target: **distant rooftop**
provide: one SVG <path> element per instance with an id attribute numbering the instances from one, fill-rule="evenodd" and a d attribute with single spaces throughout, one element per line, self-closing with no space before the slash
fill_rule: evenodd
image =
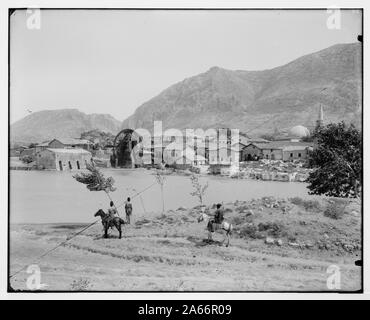
<path id="1" fill-rule="evenodd" d="M 67 148 L 47 148 L 46 150 L 56 153 L 65 154 L 92 154 L 88 151 L 83 149 L 77 148 L 78 149 L 74 148 L 69 149 Z"/>
<path id="2" fill-rule="evenodd" d="M 86 139 L 69 138 L 64 138 L 60 139 L 56 139 L 58 140 L 64 144 L 68 145 L 85 144 L 91 144 L 93 143 Z"/>
<path id="3" fill-rule="evenodd" d="M 304 146 L 300 145 L 298 146 L 289 146 L 283 147 L 283 151 L 297 151 L 305 149 L 311 147 L 309 146 Z"/>
<path id="4" fill-rule="evenodd" d="M 47 141 L 44 142 L 37 145 L 39 147 L 47 147 L 52 141 L 56 140 L 60 142 L 65 145 L 78 145 L 85 144 L 90 145 L 93 143 L 86 139 L 68 138 L 57 138 Z"/>
<path id="5" fill-rule="evenodd" d="M 260 149 L 283 149 L 287 150 L 287 148 L 294 148 L 298 147 L 298 149 L 300 148 L 304 148 L 313 146 L 313 142 L 303 142 L 283 141 L 271 141 L 273 142 L 265 143 L 249 143 L 254 145 Z"/>

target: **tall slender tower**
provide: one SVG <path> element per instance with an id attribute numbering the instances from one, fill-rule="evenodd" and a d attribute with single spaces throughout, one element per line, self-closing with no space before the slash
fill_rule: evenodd
<path id="1" fill-rule="evenodd" d="M 316 128 L 322 127 L 323 125 L 324 119 L 323 108 L 321 104 L 320 105 L 319 111 L 318 118 L 316 121 Z"/>
<path id="2" fill-rule="evenodd" d="M 322 127 L 323 127 L 324 120 L 323 109 L 322 105 L 320 103 L 318 118 L 316 121 L 316 126 L 315 130 L 317 130 Z M 314 137 L 313 144 L 313 148 L 316 149 L 318 148 L 318 144 L 317 137 Z"/>

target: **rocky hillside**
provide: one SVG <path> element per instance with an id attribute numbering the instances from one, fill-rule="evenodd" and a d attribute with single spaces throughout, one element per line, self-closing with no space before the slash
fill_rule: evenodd
<path id="1" fill-rule="evenodd" d="M 154 120 L 162 120 L 164 128 L 188 128 L 231 127 L 255 134 L 270 133 L 276 130 L 284 130 L 299 124 L 312 127 L 315 123 L 318 113 L 319 104 L 324 105 L 325 122 L 349 121 L 359 125 L 361 120 L 361 105 L 362 49 L 361 44 L 338 44 L 318 52 L 301 57 L 283 66 L 268 70 L 260 71 L 233 71 L 215 67 L 206 72 L 184 80 L 170 87 L 138 108 L 135 113 L 123 122 L 122 127 L 137 128 L 141 127 L 152 129 Z"/>
<path id="2" fill-rule="evenodd" d="M 35 142 L 39 142 L 57 137 L 62 138 L 76 138 L 80 137 L 81 133 L 91 130 L 97 129 L 106 132 L 115 134 L 118 133 L 120 126 L 120 122 L 108 114 L 86 114 L 75 109 L 62 109 L 60 110 L 47 110 L 33 113 L 26 117 L 14 123 L 11 127 L 10 138 L 12 143 L 19 142 L 26 143 Z"/>

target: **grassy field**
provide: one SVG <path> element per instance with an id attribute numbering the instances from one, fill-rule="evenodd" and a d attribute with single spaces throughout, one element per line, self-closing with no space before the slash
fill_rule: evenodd
<path id="1" fill-rule="evenodd" d="M 42 290 L 57 290 L 170 291 L 327 291 L 327 268 L 334 264 L 341 269 L 341 291 L 355 291 L 361 289 L 361 267 L 355 266 L 355 261 L 361 258 L 361 217 L 359 204 L 330 200 L 316 200 L 263 198 L 250 201 L 240 201 L 224 204 L 225 218 L 233 224 L 234 228 L 230 247 L 221 246 L 222 234 L 215 234 L 213 243 L 206 243 L 207 234 L 204 223 L 198 223 L 197 218 L 201 207 L 183 208 L 161 214 L 150 220 L 140 219 L 125 227 L 123 239 L 118 239 L 116 230 L 110 231 L 110 239 L 103 239 L 102 225 L 98 223 L 37 262 L 41 272 Z M 76 224 L 37 224 L 33 225 L 12 225 L 10 236 L 10 274 L 31 263 L 37 257 L 85 226 Z M 25 270 L 11 279 L 10 284 L 14 290 L 27 290 L 26 280 L 29 275 Z M 207 211 L 214 211 L 211 206 Z"/>

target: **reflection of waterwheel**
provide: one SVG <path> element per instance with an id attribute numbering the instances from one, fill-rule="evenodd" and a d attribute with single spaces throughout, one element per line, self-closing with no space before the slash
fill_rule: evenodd
<path id="1" fill-rule="evenodd" d="M 140 137 L 131 129 L 124 129 L 118 133 L 114 140 L 113 149 L 113 154 L 111 159 L 111 163 L 112 167 L 130 168 L 134 167 L 135 163 L 134 156 L 132 151 L 136 144 L 140 141 Z"/>

